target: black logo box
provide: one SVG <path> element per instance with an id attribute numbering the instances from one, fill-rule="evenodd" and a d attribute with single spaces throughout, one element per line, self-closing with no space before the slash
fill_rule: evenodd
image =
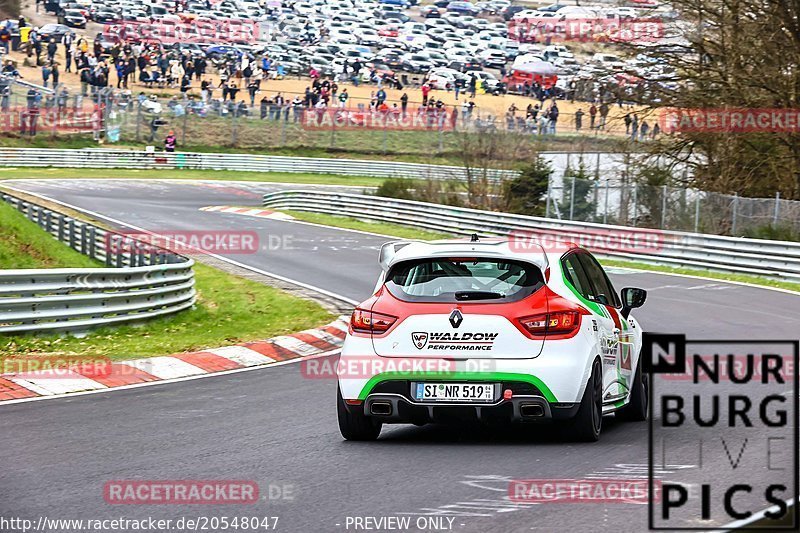
<path id="1" fill-rule="evenodd" d="M 800 424 L 800 370 L 797 365 L 800 360 L 800 341 L 780 339 L 758 340 L 687 340 L 685 334 L 667 334 L 643 332 L 641 359 L 643 370 L 648 373 L 648 403 L 650 410 L 648 421 L 648 529 L 655 531 L 796 531 L 800 528 L 800 517 L 798 517 L 798 507 L 800 503 L 800 441 L 798 431 Z M 707 527 L 656 527 L 654 517 L 655 506 L 653 501 L 654 491 L 654 437 L 652 412 L 655 398 L 653 374 L 666 373 L 685 373 L 687 364 L 686 344 L 727 345 L 790 345 L 793 349 L 793 407 L 794 411 L 792 419 L 793 450 L 794 494 L 789 511 L 792 515 L 791 525 L 774 525 L 770 528 L 742 526 L 734 527 L 719 526 Z M 653 362 L 653 348 L 656 344 L 661 347 L 662 351 L 669 352 L 669 347 L 674 346 L 673 361 L 662 358 Z"/>

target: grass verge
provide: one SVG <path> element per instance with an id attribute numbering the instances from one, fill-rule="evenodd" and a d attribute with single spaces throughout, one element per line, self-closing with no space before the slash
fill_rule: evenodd
<path id="1" fill-rule="evenodd" d="M 93 330 L 83 338 L 58 334 L 36 335 L 8 335 L 0 337 L 0 357 L 34 356 L 126 359 L 183 352 L 267 338 L 321 325 L 333 319 L 333 315 L 314 302 L 292 296 L 277 289 L 200 264 L 195 264 L 195 275 L 198 297 L 195 307 L 171 316 L 131 325 Z M 76 267 L 81 268 L 104 266 L 55 240 L 5 202 L 0 202 L 0 269 Z"/>
<path id="2" fill-rule="evenodd" d="M 452 238 L 452 234 L 424 230 L 402 225 L 384 222 L 377 222 L 321 213 L 289 210 L 281 211 L 299 220 L 312 223 L 380 234 L 389 237 L 398 237 L 404 239 L 433 240 L 439 239 Z"/>
<path id="3" fill-rule="evenodd" d="M 5 269 L 71 268 L 82 268 L 103 267 L 100 263 L 62 244 L 39 228 L 35 223 L 29 220 L 21 213 L 5 202 L 0 201 L 0 268 Z"/>
<path id="4" fill-rule="evenodd" d="M 378 186 L 383 182 L 384 178 L 377 178 L 323 174 L 293 173 L 275 173 L 211 170 L 170 170 L 100 169 L 15 167 L 5 169 L 0 180 L 17 179 L 68 179 L 72 178 L 105 179 L 131 178 L 138 179 L 169 179 L 242 181 L 284 183 L 332 185 L 347 186 Z"/>
<path id="5" fill-rule="evenodd" d="M 294 211 L 284 211 L 301 220 L 336 227 L 368 231 L 384 235 L 388 238 L 397 237 L 407 239 L 427 240 L 447 238 L 454 236 L 444 233 L 432 232 L 398 224 L 388 223 L 375 223 L 341 216 Z M 676 274 L 751 284 L 760 286 L 780 288 L 800 293 L 800 283 L 779 280 L 751 275 L 717 272 L 708 270 L 683 268 L 629 261 L 610 259 L 599 260 L 604 266 L 626 268 L 659 273 Z"/>

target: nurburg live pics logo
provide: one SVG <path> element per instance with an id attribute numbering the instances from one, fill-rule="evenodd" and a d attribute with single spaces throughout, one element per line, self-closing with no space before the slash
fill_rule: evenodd
<path id="1" fill-rule="evenodd" d="M 650 492 L 648 525 L 651 530 L 723 531 L 728 530 L 777 531 L 798 529 L 797 503 L 800 484 L 798 426 L 798 362 L 800 343 L 796 340 L 688 340 L 681 334 L 643 333 L 642 361 L 648 384 L 650 415 L 648 457 Z M 695 466 L 668 478 L 654 476 L 655 469 L 678 460 Z M 660 499 L 652 498 L 653 489 L 657 482 L 660 486 Z M 691 379 L 670 379 L 676 375 L 690 375 Z"/>

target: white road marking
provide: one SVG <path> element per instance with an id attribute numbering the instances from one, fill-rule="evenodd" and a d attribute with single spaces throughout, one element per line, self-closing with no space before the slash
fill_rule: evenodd
<path id="1" fill-rule="evenodd" d="M 36 377 L 37 372 L 31 372 L 24 374 L 24 377 L 17 377 L 11 378 L 11 381 L 36 393 L 48 396 L 85 391 L 108 389 L 105 385 L 84 376 L 73 371 L 60 371 L 58 375 L 44 375 L 41 377 Z"/>
<path id="2" fill-rule="evenodd" d="M 155 357 L 126 361 L 120 361 L 120 363 L 135 368 L 164 380 L 189 376 L 203 374 L 207 371 L 176 358 L 169 356 L 159 356 Z"/>
<path id="3" fill-rule="evenodd" d="M 265 364 L 276 361 L 275 359 L 259 353 L 251 349 L 241 346 L 228 346 L 219 348 L 203 350 L 204 351 L 233 361 L 246 367 Z"/>

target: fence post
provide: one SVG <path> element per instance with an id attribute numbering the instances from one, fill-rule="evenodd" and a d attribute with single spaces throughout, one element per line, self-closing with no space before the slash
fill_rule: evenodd
<path id="1" fill-rule="evenodd" d="M 638 219 L 638 184 L 634 182 L 633 191 L 633 227 L 637 227 Z"/>
<path id="2" fill-rule="evenodd" d="M 605 198 L 604 205 L 603 224 L 607 223 L 608 208 L 609 200 L 609 181 L 607 177 L 605 180 Z"/>
<path id="3" fill-rule="evenodd" d="M 738 201 L 739 197 L 738 196 L 738 192 L 734 192 L 734 196 L 732 214 L 732 220 L 731 235 L 735 237 L 737 226 L 737 221 Z"/>
<path id="4" fill-rule="evenodd" d="M 135 131 L 136 141 L 139 142 L 140 140 L 141 115 L 141 102 L 137 100 L 137 104 L 136 125 Z"/>
<path id="5" fill-rule="evenodd" d="M 185 146 L 186 140 L 186 133 L 188 121 L 188 110 L 184 109 L 183 120 L 182 137 L 181 142 L 181 146 Z"/>
<path id="6" fill-rule="evenodd" d="M 546 213 L 545 217 L 548 218 L 550 217 L 550 203 L 551 199 L 552 183 L 552 177 L 548 178 L 548 184 L 546 200 Z"/>
<path id="7" fill-rule="evenodd" d="M 777 226 L 779 218 L 780 202 L 780 191 L 779 191 L 777 192 L 776 193 L 775 204 L 773 222 L 773 226 Z"/>
<path id="8" fill-rule="evenodd" d="M 662 207 L 661 220 L 660 229 L 665 229 L 666 215 L 667 191 L 667 187 L 665 184 L 662 188 Z"/>
<path id="9" fill-rule="evenodd" d="M 575 191 L 576 181 L 577 178 L 573 175 L 571 185 L 570 200 L 570 204 L 569 219 L 571 222 L 574 218 Z"/>
<path id="10" fill-rule="evenodd" d="M 695 208 L 695 214 L 694 233 L 698 233 L 699 231 L 699 227 L 700 205 L 700 196 L 699 191 L 696 195 Z"/>

